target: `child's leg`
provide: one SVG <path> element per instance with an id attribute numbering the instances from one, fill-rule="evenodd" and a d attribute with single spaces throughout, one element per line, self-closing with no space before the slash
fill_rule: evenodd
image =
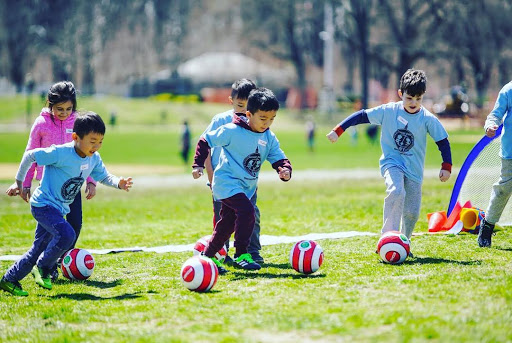
<path id="1" fill-rule="evenodd" d="M 5 274 L 4 277 L 7 281 L 12 282 L 19 281 L 26 277 L 30 272 L 36 263 L 38 258 L 43 252 L 52 238 L 51 234 L 46 230 L 38 223 L 36 226 L 35 234 L 35 238 L 32 247 L 16 262 L 11 266 Z"/>
<path id="2" fill-rule="evenodd" d="M 259 251 L 261 250 L 260 237 L 260 213 L 259 209 L 256 204 L 257 200 L 257 193 L 255 193 L 253 197 L 250 200 L 254 207 L 255 213 L 255 220 L 254 229 L 252 234 L 250 238 L 250 242 L 248 248 L 248 252 L 252 255 L 259 255 Z"/>
<path id="3" fill-rule="evenodd" d="M 384 201 L 383 220 L 383 225 L 381 233 L 383 233 L 390 231 L 398 231 L 400 228 L 400 223 L 403 211 L 405 198 L 404 178 L 405 178 L 404 174 L 398 167 L 391 167 L 385 171 L 384 175 L 385 183 L 387 188 L 386 191 L 387 195 Z"/>
<path id="4" fill-rule="evenodd" d="M 234 230 L 235 234 L 234 241 L 235 239 L 234 245 L 236 249 L 235 258 L 242 254 L 247 253 L 247 249 L 249 245 L 255 222 L 255 211 L 254 206 L 244 193 L 239 193 L 231 197 L 223 200 L 223 205 L 225 204 L 231 208 L 232 208 L 235 214 Z"/>
<path id="5" fill-rule="evenodd" d="M 81 231 L 82 225 L 82 203 L 81 192 L 79 192 L 73 201 L 70 205 L 70 212 L 66 216 L 67 222 L 71 225 L 75 232 L 75 239 L 73 243 L 70 247 L 70 249 L 75 247 L 77 241 Z"/>
<path id="6" fill-rule="evenodd" d="M 204 255 L 211 258 L 221 249 L 223 244 L 229 239 L 234 230 L 234 224 L 236 219 L 234 210 L 222 202 L 219 218 L 220 218 L 216 223 L 213 231 L 212 236 L 205 249 Z"/>
<path id="7" fill-rule="evenodd" d="M 32 213 L 37 222 L 51 235 L 51 239 L 43 252 L 39 257 L 37 261 L 37 266 L 42 269 L 44 273 L 50 272 L 52 268 L 56 264 L 57 260 L 62 254 L 68 250 L 75 240 L 75 234 L 74 230 L 68 222 L 63 217 L 59 211 L 51 206 L 37 207 L 32 206 Z"/>
<path id="8" fill-rule="evenodd" d="M 512 193 L 512 160 L 502 159 L 502 165 L 500 178 L 498 182 L 493 185 L 493 188 L 491 193 L 490 202 L 486 212 L 485 220 L 490 223 L 494 224 L 499 221 L 500 217 Z"/>
<path id="9" fill-rule="evenodd" d="M 420 210 L 421 204 L 421 183 L 416 182 L 411 180 L 406 177 L 404 182 L 404 186 L 406 194 L 405 197 L 403 213 L 402 218 L 402 225 L 401 232 L 407 236 L 410 239 L 412 235 L 415 225 L 419 217 Z"/>

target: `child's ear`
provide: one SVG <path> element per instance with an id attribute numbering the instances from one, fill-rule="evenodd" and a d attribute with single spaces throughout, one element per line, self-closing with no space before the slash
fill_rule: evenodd
<path id="1" fill-rule="evenodd" d="M 232 105 L 233 104 L 233 100 L 232 96 L 229 96 L 228 99 L 230 104 Z"/>
<path id="2" fill-rule="evenodd" d="M 253 115 L 252 114 L 251 112 L 247 110 L 246 113 L 246 117 L 249 118 Z"/>
<path id="3" fill-rule="evenodd" d="M 78 140 L 78 136 L 74 131 L 72 134 L 72 138 L 75 142 L 76 141 Z"/>
<path id="4" fill-rule="evenodd" d="M 400 99 L 403 99 L 403 94 L 401 90 L 399 88 L 397 92 Z"/>

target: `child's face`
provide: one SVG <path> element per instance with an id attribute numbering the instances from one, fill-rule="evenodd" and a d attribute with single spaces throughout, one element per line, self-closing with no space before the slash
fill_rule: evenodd
<path id="1" fill-rule="evenodd" d="M 259 110 L 253 114 L 247 110 L 246 114 L 248 119 L 249 125 L 252 130 L 256 132 L 263 132 L 270 127 L 273 122 L 275 117 L 276 117 L 277 111 L 263 111 Z"/>
<path id="2" fill-rule="evenodd" d="M 69 99 L 68 101 L 61 103 L 56 104 L 52 106 L 52 110 L 51 110 L 54 117 L 62 121 L 63 121 L 69 117 L 73 110 L 73 104 Z"/>
<path id="3" fill-rule="evenodd" d="M 81 138 L 75 133 L 72 134 L 72 137 L 75 142 L 75 149 L 81 157 L 91 156 L 97 151 L 101 148 L 104 136 L 98 133 L 92 132 L 84 135 L 83 139 Z"/>
<path id="4" fill-rule="evenodd" d="M 230 95 L 229 100 L 232 105 L 233 105 L 233 109 L 235 113 L 245 113 L 247 109 L 247 105 L 248 99 L 238 99 L 237 97 L 233 98 Z"/>
<path id="5" fill-rule="evenodd" d="M 409 113 L 413 114 L 418 112 L 421 108 L 423 97 L 423 95 L 412 96 L 412 95 L 407 94 L 407 92 L 402 93 L 401 89 L 398 92 L 399 97 L 403 100 L 403 105 L 405 110 Z"/>

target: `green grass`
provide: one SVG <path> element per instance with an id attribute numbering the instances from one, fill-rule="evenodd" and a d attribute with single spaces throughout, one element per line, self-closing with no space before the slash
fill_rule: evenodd
<path id="1" fill-rule="evenodd" d="M 508 341 L 512 339 L 510 324 L 512 317 L 512 280 L 509 275 L 512 247 L 510 230 L 498 232 L 491 249 L 478 249 L 474 235 L 425 235 L 413 237 L 412 246 L 416 257 L 399 266 L 381 264 L 374 252 L 377 236 L 318 241 L 325 251 L 325 262 L 318 272 L 309 277 L 301 276 L 287 265 L 290 244 L 264 246 L 262 252 L 267 262 L 259 273 L 244 273 L 230 267 L 230 273 L 221 277 L 210 294 L 197 294 L 187 290 L 179 283 L 180 266 L 192 253 L 124 253 L 95 256 L 96 268 L 90 280 L 83 282 L 58 281 L 51 292 L 37 288 L 29 275 L 22 283 L 31 295 L 22 299 L 0 293 L 0 341 L 57 341 L 182 342 L 214 340 L 220 342 L 289 342 L 295 340 L 330 342 L 338 341 L 363 342 L 412 342 L 429 341 L 458 342 Z M 193 184 L 174 188 L 135 188 L 129 194 L 101 187 L 95 199 L 84 202 L 84 226 L 78 246 L 94 249 L 191 243 L 211 230 L 210 195 L 205 186 Z M 305 183 L 282 183 L 277 179 L 273 182 L 262 182 L 259 191 L 259 205 L 262 215 L 262 233 L 274 235 L 299 235 L 314 232 L 331 232 L 352 230 L 379 233 L 384 186 L 379 178 L 356 183 L 351 180 L 315 180 Z M 28 212 L 28 206 L 19 199 L 0 197 L 0 254 L 22 254 L 32 242 L 34 223 Z M 428 178 L 424 186 L 422 213 L 415 231 L 426 232 L 426 212 L 437 210 L 450 191 L 450 186 Z M 3 271 L 12 263 L 0 262 Z"/>

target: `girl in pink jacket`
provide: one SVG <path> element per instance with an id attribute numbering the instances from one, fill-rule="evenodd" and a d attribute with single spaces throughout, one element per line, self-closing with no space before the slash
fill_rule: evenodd
<path id="1" fill-rule="evenodd" d="M 71 81 L 62 81 L 55 84 L 49 89 L 47 99 L 47 107 L 43 108 L 39 117 L 37 117 L 32 127 L 27 145 L 26 150 L 31 150 L 37 148 L 44 148 L 56 145 L 67 143 L 72 141 L 73 126 L 76 118 L 76 110 L 77 104 L 75 87 Z M 70 207 L 70 211 L 66 218 L 75 231 L 77 237 L 69 249 L 74 247 L 81 231 L 82 221 L 82 206 L 81 193 L 78 193 Z M 43 171 L 43 166 L 38 166 L 34 163 L 29 170 L 23 184 L 23 198 L 30 197 L 32 181 L 36 173 L 36 180 L 41 180 Z M 88 199 L 92 199 L 96 193 L 96 183 L 93 179 L 88 177 L 85 191 Z M 52 275 L 52 279 L 59 277 L 56 265 Z"/>

